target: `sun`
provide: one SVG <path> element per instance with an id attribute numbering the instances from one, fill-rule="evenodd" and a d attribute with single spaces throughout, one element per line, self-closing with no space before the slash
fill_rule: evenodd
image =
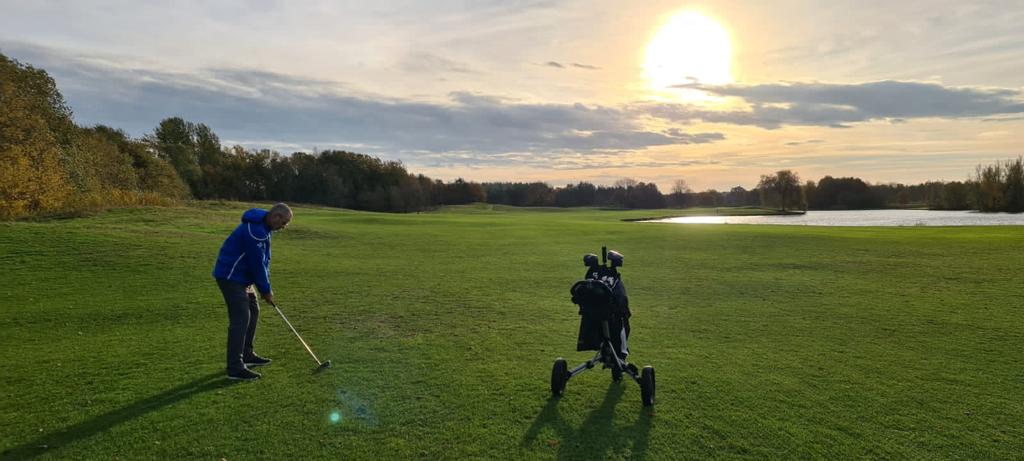
<path id="1" fill-rule="evenodd" d="M 733 82 L 731 63 L 732 51 L 729 35 L 724 27 L 714 20 L 696 11 L 684 11 L 675 14 L 660 28 L 647 44 L 644 65 L 644 76 L 653 91 L 660 92 L 674 89 L 673 86 L 691 83 L 712 84 L 724 84 Z"/>

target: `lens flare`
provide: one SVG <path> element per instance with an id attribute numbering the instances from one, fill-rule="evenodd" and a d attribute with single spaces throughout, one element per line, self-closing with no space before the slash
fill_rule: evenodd
<path id="1" fill-rule="evenodd" d="M 329 418 L 331 423 L 335 424 L 339 423 L 341 419 L 341 415 L 340 412 L 336 411 L 332 411 L 330 414 Z"/>
<path id="2" fill-rule="evenodd" d="M 347 419 L 343 420 L 348 424 L 356 424 L 368 427 L 377 427 L 378 421 L 369 402 L 358 396 L 353 392 L 343 389 L 339 389 L 337 393 L 338 401 L 336 404 L 340 410 L 334 410 L 339 416 L 339 422 L 343 416 L 341 412 L 347 413 Z"/>

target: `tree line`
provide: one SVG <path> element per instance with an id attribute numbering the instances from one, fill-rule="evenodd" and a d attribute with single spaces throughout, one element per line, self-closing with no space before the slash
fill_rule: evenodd
<path id="1" fill-rule="evenodd" d="M 474 182 L 461 179 L 447 182 L 408 172 L 402 163 L 340 150 L 284 155 L 273 151 L 224 146 L 211 127 L 176 117 L 165 118 L 148 134 L 136 139 L 118 129 L 106 126 L 80 127 L 73 122 L 72 113 L 52 78 L 43 70 L 0 55 L 0 220 L 29 215 L 70 214 L 112 206 L 163 205 L 190 199 L 224 199 L 246 201 L 287 201 L 374 211 L 411 212 L 447 205 L 481 202 L 519 206 L 569 207 L 668 208 L 736 206 L 768 206 L 784 210 L 809 209 L 852 209 L 921 206 L 939 209 L 978 209 L 984 211 L 1024 211 L 1024 189 L 1021 158 L 979 167 L 967 181 L 871 185 L 858 178 L 829 176 L 802 184 L 798 174 L 787 169 L 763 176 L 753 190 L 737 186 L 725 191 L 693 191 L 683 179 L 675 180 L 669 193 L 662 193 L 656 184 L 625 178 L 609 186 L 580 182 L 555 188 L 544 182 Z"/>
<path id="2" fill-rule="evenodd" d="M 1024 212 L 1024 156 L 988 165 L 978 165 L 973 176 L 964 181 L 931 181 L 914 185 L 894 183 L 882 184 L 870 184 L 857 177 L 838 177 L 826 176 L 817 181 L 808 181 L 800 186 L 797 173 L 786 170 L 762 177 L 758 186 L 763 206 L 775 206 L 781 209 L 847 210 L 855 209 L 904 208 L 925 208 L 939 210 L 976 210 L 988 212 Z"/>
<path id="3" fill-rule="evenodd" d="M 557 207 L 596 206 L 634 208 L 665 208 L 753 206 L 771 207 L 781 210 L 839 210 L 897 208 L 924 208 L 940 210 L 965 210 L 1021 212 L 1024 208 L 1024 156 L 989 165 L 978 165 L 975 174 L 965 181 L 931 181 L 914 185 L 894 183 L 871 184 L 859 178 L 825 176 L 816 182 L 812 180 L 802 183 L 798 173 L 791 170 L 782 170 L 762 176 L 756 187 L 749 190 L 737 185 L 726 192 L 710 189 L 695 193 L 682 178 L 675 181 L 670 193 L 662 194 L 656 185 L 628 178 L 618 181 L 612 186 L 596 186 L 585 181 L 556 188 L 542 182 L 520 183 L 505 182 L 483 183 L 485 202 L 518 206 L 552 206 Z"/>
<path id="4" fill-rule="evenodd" d="M 824 177 L 818 182 L 808 181 L 804 186 L 808 207 L 812 209 L 857 209 L 918 207 L 940 210 L 976 210 L 988 212 L 1024 212 L 1024 156 L 988 165 L 979 165 L 973 175 L 964 181 L 931 181 L 915 185 L 893 184 L 869 184 L 858 178 L 846 177 L 842 178 Z"/>

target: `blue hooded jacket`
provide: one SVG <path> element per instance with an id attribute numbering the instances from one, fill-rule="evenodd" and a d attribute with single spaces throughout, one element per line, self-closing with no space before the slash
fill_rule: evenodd
<path id="1" fill-rule="evenodd" d="M 271 257 L 271 229 L 264 223 L 264 219 L 268 213 L 266 210 L 256 208 L 246 211 L 242 216 L 241 223 L 227 238 L 220 249 L 213 273 L 214 278 L 227 280 L 247 286 L 254 283 L 261 294 L 271 293 L 271 287 L 269 279 L 269 268 Z"/>

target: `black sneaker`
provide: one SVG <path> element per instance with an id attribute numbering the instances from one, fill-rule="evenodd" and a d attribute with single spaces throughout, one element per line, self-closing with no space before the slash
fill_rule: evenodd
<path id="1" fill-rule="evenodd" d="M 273 361 L 270 359 L 261 357 L 257 355 L 253 354 L 253 355 L 245 357 L 243 360 L 246 366 L 252 367 L 259 366 L 263 366 L 271 363 Z"/>
<path id="2" fill-rule="evenodd" d="M 235 370 L 227 370 L 227 378 L 234 380 L 251 381 L 259 379 L 261 375 L 246 368 Z"/>

